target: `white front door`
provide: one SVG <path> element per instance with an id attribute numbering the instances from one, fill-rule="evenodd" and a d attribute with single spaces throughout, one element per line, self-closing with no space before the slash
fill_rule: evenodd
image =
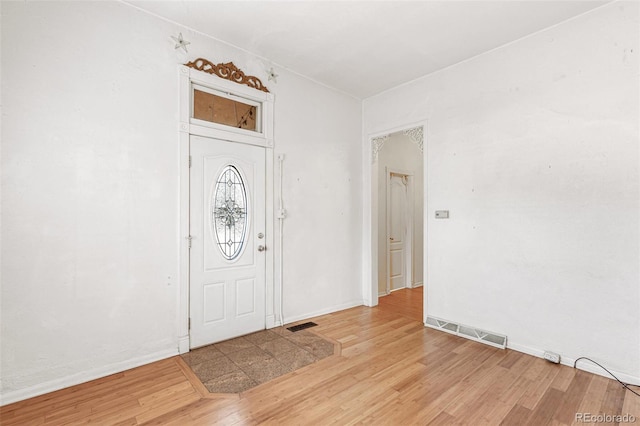
<path id="1" fill-rule="evenodd" d="M 388 269 L 388 292 L 401 288 L 408 287 L 407 282 L 408 275 L 407 266 L 407 224 L 408 220 L 407 215 L 408 211 L 407 204 L 407 190 L 408 176 L 394 173 L 389 173 L 387 205 L 387 217 L 388 257 L 387 261 Z"/>
<path id="2" fill-rule="evenodd" d="M 190 347 L 194 348 L 264 329 L 266 325 L 265 308 L 265 185 L 265 148 L 190 135 L 191 166 L 190 171 L 190 232 L 191 240 L 190 263 Z"/>

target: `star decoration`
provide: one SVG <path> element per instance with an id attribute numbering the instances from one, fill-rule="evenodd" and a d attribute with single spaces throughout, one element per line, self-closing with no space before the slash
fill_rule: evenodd
<path id="1" fill-rule="evenodd" d="M 268 81 L 274 81 L 274 83 L 277 83 L 277 78 L 278 76 L 275 72 L 272 66 L 268 72 L 267 70 L 268 77 Z"/>
<path id="2" fill-rule="evenodd" d="M 186 52 L 188 52 L 187 47 L 187 46 L 191 43 L 183 39 L 183 37 L 182 33 L 179 33 L 178 37 L 172 36 L 171 37 L 176 43 L 174 48 L 177 49 L 182 48 Z"/>

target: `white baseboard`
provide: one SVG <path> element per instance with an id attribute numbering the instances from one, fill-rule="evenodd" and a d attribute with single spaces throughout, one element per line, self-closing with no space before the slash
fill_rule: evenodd
<path id="1" fill-rule="evenodd" d="M 363 300 L 355 300 L 350 302 L 335 306 L 325 309 L 305 314 L 289 317 L 285 316 L 284 320 L 285 324 L 287 324 L 315 317 L 332 313 L 347 309 L 358 306 L 363 306 Z"/>
<path id="2" fill-rule="evenodd" d="M 591 373 L 612 379 L 613 379 L 608 373 L 596 365 L 587 361 L 580 360 L 575 368 Z M 535 356 L 540 358 L 544 358 L 544 350 L 529 347 L 507 341 L 507 348 L 530 355 Z M 626 383 L 636 384 L 640 385 L 640 377 L 635 377 L 629 374 L 613 370 L 596 359 L 594 360 L 602 364 L 614 374 L 617 378 Z M 569 358 L 561 355 L 560 364 L 573 367 L 576 358 Z"/>
<path id="3" fill-rule="evenodd" d="M 266 329 L 274 328 L 275 327 L 279 326 L 279 324 L 277 320 L 276 319 L 275 315 L 267 315 L 266 320 Z"/>
<path id="4" fill-rule="evenodd" d="M 185 335 L 187 336 L 183 336 L 179 337 L 179 343 L 178 350 L 179 354 L 183 354 L 189 352 L 190 350 L 190 335 Z"/>
<path id="5" fill-rule="evenodd" d="M 176 349 L 166 350 L 128 360 L 81 372 L 68 376 L 42 383 L 31 387 L 8 392 L 0 395 L 0 406 L 2 406 L 52 392 L 83 383 L 144 365 L 174 356 L 179 354 L 177 348 Z"/>
<path id="6" fill-rule="evenodd" d="M 423 282 L 417 282 L 413 284 L 412 288 L 422 287 L 423 286 Z"/>

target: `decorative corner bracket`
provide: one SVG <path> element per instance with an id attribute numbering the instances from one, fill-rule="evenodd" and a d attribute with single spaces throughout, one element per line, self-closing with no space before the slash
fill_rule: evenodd
<path id="1" fill-rule="evenodd" d="M 259 78 L 252 76 L 248 76 L 231 62 L 227 63 L 214 64 L 211 62 L 203 58 L 199 58 L 193 61 L 188 62 L 185 66 L 217 76 L 221 78 L 229 80 L 239 84 L 247 85 L 248 86 L 264 92 L 269 93 L 269 90 L 264 85 Z"/>
<path id="2" fill-rule="evenodd" d="M 423 126 L 412 128 L 404 130 L 402 133 L 418 146 L 421 153 L 424 149 L 424 135 Z M 390 135 L 382 135 L 384 136 L 375 137 L 371 139 L 372 145 L 372 163 L 375 163 L 377 161 L 378 155 L 389 138 Z"/>
<path id="3" fill-rule="evenodd" d="M 383 135 L 385 136 L 376 137 L 372 139 L 372 163 L 375 163 L 378 157 L 378 155 L 380 151 L 389 137 L 389 135 Z"/>
<path id="4" fill-rule="evenodd" d="M 421 152 L 423 152 L 423 141 L 424 143 L 423 127 L 422 126 L 404 130 L 403 133 L 404 135 L 409 137 L 414 143 L 416 143 Z"/>

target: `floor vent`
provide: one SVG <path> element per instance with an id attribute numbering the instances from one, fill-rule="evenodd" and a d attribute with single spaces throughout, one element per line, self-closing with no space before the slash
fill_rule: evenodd
<path id="1" fill-rule="evenodd" d="M 452 334 L 490 345 L 498 348 L 505 349 L 507 341 L 507 336 L 502 335 L 449 321 L 429 316 L 428 315 L 425 324 L 428 327 L 440 330 Z"/>
<path id="2" fill-rule="evenodd" d="M 313 322 L 308 322 L 304 323 L 289 327 L 287 327 L 287 329 L 293 332 L 295 332 L 306 329 L 312 327 L 317 326 L 317 324 Z"/>

